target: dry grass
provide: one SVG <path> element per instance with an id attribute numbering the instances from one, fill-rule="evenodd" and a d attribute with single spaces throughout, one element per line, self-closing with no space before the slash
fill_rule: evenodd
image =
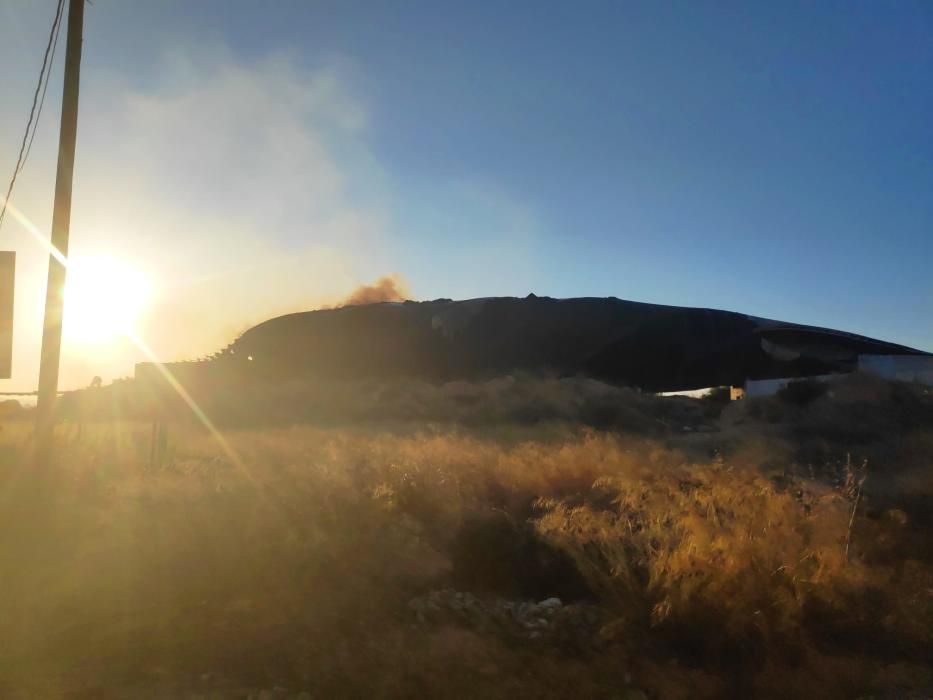
<path id="1" fill-rule="evenodd" d="M 450 427 L 422 435 L 369 429 L 292 427 L 226 433 L 235 462 L 207 435 L 190 427 L 172 426 L 169 463 L 150 471 L 148 426 L 113 422 L 65 427 L 57 463 L 40 479 L 28 470 L 23 437 L 11 423 L 0 438 L 0 640 L 0 697 L 238 697 L 281 685 L 280 698 L 306 691 L 317 697 L 624 697 L 625 688 L 641 688 L 650 697 L 853 697 L 900 688 L 930 688 L 933 643 L 933 561 L 922 513 L 879 506 L 868 491 L 854 516 L 850 557 L 844 552 L 854 500 L 841 484 L 806 475 L 791 446 L 763 470 L 754 462 L 770 442 L 742 452 L 737 434 L 722 434 L 732 445 L 710 459 L 689 440 L 682 446 L 563 426 L 540 434 L 526 426 L 475 436 Z M 407 604 L 412 598 L 446 585 L 490 598 L 539 599 L 554 595 L 598 613 L 563 637 L 524 641 L 453 615 L 419 624 Z M 908 436 L 914 460 L 932 459 L 931 442 L 915 431 Z M 918 492 L 931 485 L 915 470 L 899 479 Z"/>

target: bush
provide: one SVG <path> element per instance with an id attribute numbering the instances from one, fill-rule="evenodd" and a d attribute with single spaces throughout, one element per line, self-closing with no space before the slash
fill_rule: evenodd
<path id="1" fill-rule="evenodd" d="M 805 406 L 828 393 L 829 389 L 828 383 L 823 381 L 810 379 L 803 379 L 790 382 L 778 391 L 777 396 L 784 402 L 797 406 Z"/>
<path id="2" fill-rule="evenodd" d="M 224 433 L 223 446 L 210 434 L 172 425 L 173 458 L 162 470 L 147 469 L 149 425 L 105 423 L 64 435 L 50 482 L 35 488 L 12 430 L 0 437 L 0 571 L 6 595 L 0 597 L 0 635 L 17 643 L 0 647 L 0 696 L 11 697 L 246 696 L 279 685 L 328 697 L 614 697 L 633 684 L 656 697 L 855 697 L 892 684 L 922 689 L 933 653 L 929 524 L 906 504 L 902 513 L 881 511 L 873 494 L 862 493 L 858 505 L 847 489 L 781 472 L 772 464 L 765 475 L 757 447 L 707 461 L 655 442 L 590 431 L 519 433 L 493 439 L 440 430 L 418 435 L 343 429 L 285 428 Z M 422 623 L 411 610 L 410 601 L 447 586 L 518 607 L 554 595 L 562 597 L 574 644 L 474 622 L 461 610 Z M 929 441 L 913 440 L 909 452 L 929 464 Z M 929 480 L 908 481 L 925 494 Z"/>
<path id="3" fill-rule="evenodd" d="M 814 598 L 834 599 L 834 587 L 858 581 L 859 568 L 845 564 L 844 544 L 848 519 L 848 503 L 837 492 L 810 484 L 802 492 L 798 483 L 790 490 L 780 489 L 757 471 L 715 464 L 677 466 L 670 469 L 603 478 L 595 486 L 612 497 L 608 508 L 551 504 L 537 525 L 543 534 L 571 554 L 593 589 L 602 592 L 638 640 L 653 630 L 689 657 L 705 664 L 728 657 L 735 663 L 747 663 L 749 653 L 773 646 L 791 644 L 799 634 L 807 601 Z"/>

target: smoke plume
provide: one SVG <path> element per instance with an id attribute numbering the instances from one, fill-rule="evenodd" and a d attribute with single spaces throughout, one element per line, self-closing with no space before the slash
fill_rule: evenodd
<path id="1" fill-rule="evenodd" d="M 408 298 L 410 293 L 407 284 L 402 276 L 397 274 L 383 276 L 370 285 L 362 285 L 357 288 L 344 300 L 336 305 L 336 307 L 370 304 L 383 302 L 402 301 Z"/>

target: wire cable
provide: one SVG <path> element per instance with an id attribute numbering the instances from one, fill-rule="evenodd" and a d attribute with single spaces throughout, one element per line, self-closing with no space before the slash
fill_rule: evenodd
<path id="1" fill-rule="evenodd" d="M 21 172 L 29 157 L 41 115 L 51 75 L 51 70 L 54 65 L 55 54 L 57 48 L 59 35 L 62 24 L 60 17 L 55 30 L 55 35 L 53 40 L 51 54 L 49 60 L 49 68 L 45 74 L 45 80 L 36 115 L 35 121 L 22 163 L 19 168 Z"/>
<path id="2" fill-rule="evenodd" d="M 54 47 L 57 43 L 64 5 L 64 0 L 58 0 L 56 12 L 50 32 L 43 59 L 38 82 L 34 93 L 29 116 L 21 144 L 16 164 L 0 209 L 0 226 L 2 226 L 8 203 L 18 175 L 25 165 L 35 132 L 48 84 L 48 78 L 51 71 L 50 57 L 54 57 Z"/>

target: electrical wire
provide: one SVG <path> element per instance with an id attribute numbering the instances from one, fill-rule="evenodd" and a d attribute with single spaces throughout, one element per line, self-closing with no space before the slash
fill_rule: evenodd
<path id="1" fill-rule="evenodd" d="M 58 43 L 58 39 L 62 23 L 60 17 L 55 30 L 55 33 L 49 63 L 49 68 L 45 74 L 45 80 L 32 131 L 26 151 L 19 169 L 21 171 L 29 157 L 41 115 L 51 75 L 51 70 L 54 65 L 55 55 Z M 63 0 L 60 0 L 60 7 L 62 6 Z"/>
<path id="2" fill-rule="evenodd" d="M 35 134 L 44 101 L 45 96 L 51 71 L 51 62 L 49 58 L 54 59 L 54 50 L 57 44 L 64 6 L 64 0 L 58 0 L 55 17 L 50 30 L 37 85 L 34 93 L 28 121 L 23 136 L 16 164 L 0 209 L 0 226 L 2 226 L 8 203 L 16 182 L 17 177 L 25 165 Z"/>

